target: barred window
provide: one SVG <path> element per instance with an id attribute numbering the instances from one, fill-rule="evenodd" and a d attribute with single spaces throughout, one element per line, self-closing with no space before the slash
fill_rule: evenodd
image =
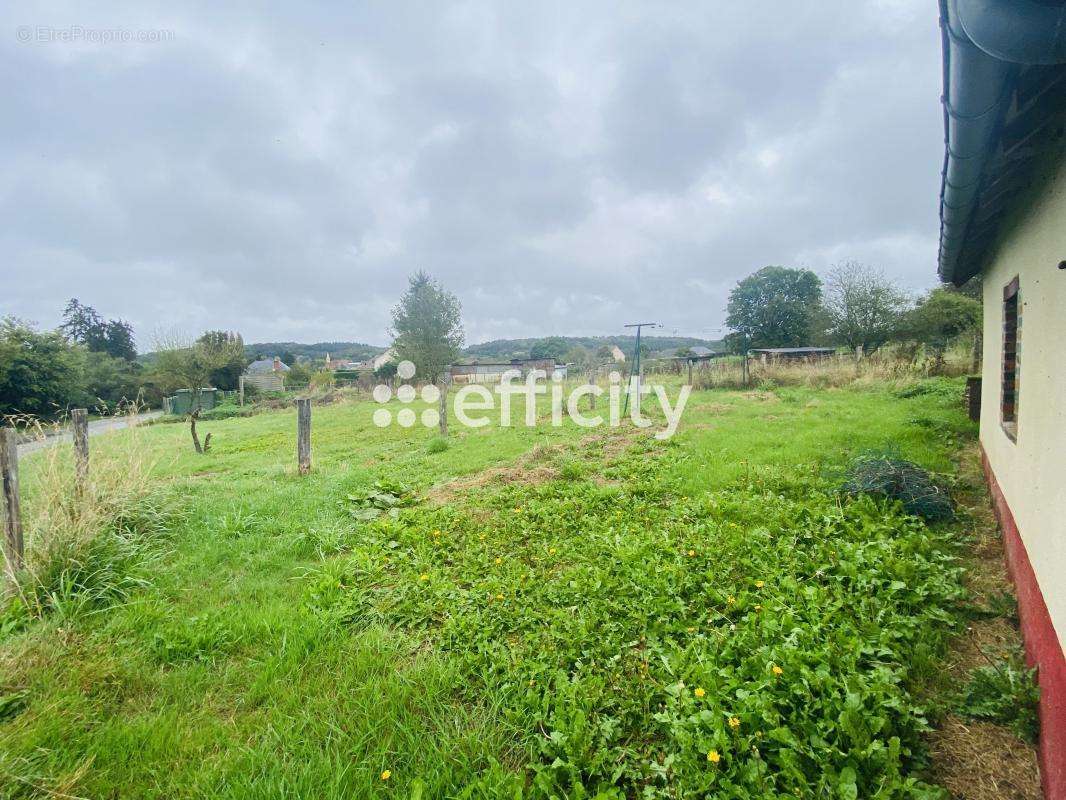
<path id="1" fill-rule="evenodd" d="M 1003 344 L 1001 421 L 1004 430 L 1012 440 L 1016 440 L 1019 391 L 1021 312 L 1019 300 L 1019 280 L 1016 276 L 1003 290 Z"/>

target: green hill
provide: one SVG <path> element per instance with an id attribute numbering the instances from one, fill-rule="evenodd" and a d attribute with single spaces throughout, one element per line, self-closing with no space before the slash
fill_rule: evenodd
<path id="1" fill-rule="evenodd" d="M 462 353 L 468 357 L 508 360 L 515 358 L 528 358 L 532 347 L 543 338 L 524 338 L 520 339 L 502 339 L 469 346 Z M 648 352 L 652 354 L 675 350 L 682 347 L 704 346 L 713 350 L 721 349 L 721 342 L 690 337 L 656 336 L 642 336 L 640 341 L 648 347 Z M 613 336 L 557 337 L 564 340 L 569 347 L 581 347 L 594 352 L 603 346 L 617 345 L 628 355 L 633 352 L 635 344 L 635 336 Z"/>
<path id="2" fill-rule="evenodd" d="M 323 359 L 327 353 L 332 357 L 356 360 L 364 360 L 385 351 L 385 347 L 353 342 L 323 342 L 311 344 L 292 342 L 267 342 L 245 344 L 245 354 L 250 360 L 259 357 L 267 358 L 290 353 L 300 358 L 313 359 Z"/>

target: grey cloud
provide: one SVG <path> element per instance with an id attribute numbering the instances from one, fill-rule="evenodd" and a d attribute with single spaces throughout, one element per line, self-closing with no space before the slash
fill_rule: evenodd
<path id="1" fill-rule="evenodd" d="M 54 325 L 65 299 L 72 295 L 136 324 L 143 347 L 152 328 L 238 328 L 250 339 L 387 341 L 388 314 L 410 271 L 428 269 L 463 300 L 468 340 L 559 333 L 612 334 L 633 317 L 660 319 L 670 331 L 712 336 L 721 328 L 726 295 L 736 279 L 767 263 L 803 264 L 822 271 L 841 257 L 871 261 L 916 289 L 934 282 L 937 177 L 941 155 L 939 37 L 935 8 L 917 0 L 734 4 L 328 4 L 220 9 L 214 4 L 111 3 L 90 12 L 76 5 L 26 4 L 0 11 L 0 98 L 6 113 L 0 136 L 0 242 L 6 257 L 0 311 Z M 171 29 L 173 41 L 152 44 L 18 43 L 15 28 L 27 24 Z"/>

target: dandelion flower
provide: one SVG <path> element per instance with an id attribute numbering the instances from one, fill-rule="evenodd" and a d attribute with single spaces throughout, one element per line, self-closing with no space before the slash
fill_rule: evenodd
<path id="1" fill-rule="evenodd" d="M 380 778 L 383 781 L 388 781 L 391 776 L 391 771 L 386 769 L 381 773 Z"/>
<path id="2" fill-rule="evenodd" d="M 697 687 L 694 691 L 694 695 L 698 698 L 704 697 L 706 693 L 702 687 Z"/>
<path id="3" fill-rule="evenodd" d="M 720 754 L 716 750 L 712 750 L 707 753 L 707 761 L 716 764 L 720 762 L 721 758 Z"/>
<path id="4" fill-rule="evenodd" d="M 736 729 L 740 727 L 740 720 L 735 716 L 729 718 L 728 723 L 731 728 Z"/>
<path id="5" fill-rule="evenodd" d="M 782 675 L 784 671 L 781 667 L 777 665 L 773 665 L 772 670 L 773 674 L 778 676 Z"/>

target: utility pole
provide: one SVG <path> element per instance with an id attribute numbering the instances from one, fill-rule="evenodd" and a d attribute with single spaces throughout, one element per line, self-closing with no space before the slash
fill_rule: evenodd
<path id="1" fill-rule="evenodd" d="M 632 380 L 634 375 L 636 375 L 636 407 L 639 414 L 640 409 L 641 387 L 642 379 L 640 346 L 641 332 L 643 327 L 662 327 L 659 323 L 651 322 L 653 323 L 643 323 L 625 324 L 623 328 L 636 328 L 636 338 L 634 362 L 630 372 L 630 384 L 632 387 Z M 628 413 L 629 398 L 629 394 L 627 392 L 623 413 Z"/>

